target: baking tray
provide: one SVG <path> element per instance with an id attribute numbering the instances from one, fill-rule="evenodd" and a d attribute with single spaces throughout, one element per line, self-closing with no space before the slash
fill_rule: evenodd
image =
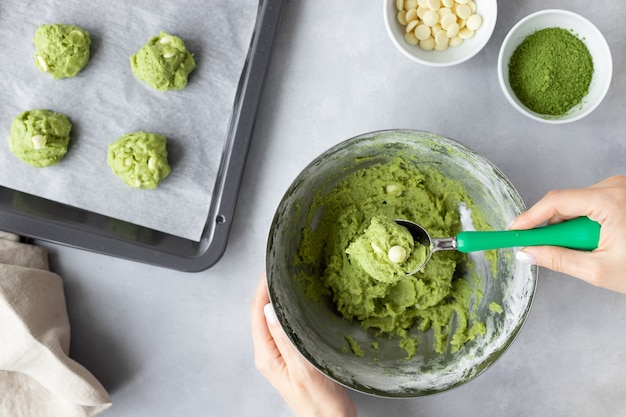
<path id="1" fill-rule="evenodd" d="M 0 186 L 0 229 L 29 238 L 38 239 L 135 261 L 187 272 L 196 272 L 208 269 L 219 260 L 225 251 L 233 217 L 266 73 L 269 66 L 275 37 L 277 33 L 284 0 L 259 0 L 259 8 L 250 47 L 239 83 L 227 137 L 225 141 L 207 220 L 200 240 L 196 242 L 32 195 Z"/>

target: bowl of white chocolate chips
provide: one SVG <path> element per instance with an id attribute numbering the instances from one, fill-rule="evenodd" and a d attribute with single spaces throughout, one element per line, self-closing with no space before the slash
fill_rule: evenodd
<path id="1" fill-rule="evenodd" d="M 488 42 L 495 27 L 497 16 L 497 0 L 384 0 L 384 18 L 387 31 L 392 41 L 401 53 L 416 62 L 431 66 L 452 66 L 463 62 L 475 56 Z"/>
<path id="2" fill-rule="evenodd" d="M 340 143 L 313 160 L 294 180 L 278 206 L 268 237 L 266 267 L 269 296 L 279 321 L 292 343 L 308 361 L 329 378 L 359 392 L 386 397 L 418 397 L 444 391 L 472 380 L 488 368 L 502 355 L 518 333 L 530 309 L 537 280 L 537 267 L 516 262 L 513 248 L 466 254 L 454 251 L 435 252 L 424 268 L 414 274 L 413 254 L 420 249 L 408 231 L 395 223 L 395 219 L 407 219 L 421 224 L 435 237 L 455 236 L 462 230 L 502 230 L 525 208 L 520 196 L 503 174 L 485 158 L 453 140 L 428 132 L 409 130 L 389 130 L 365 134 Z"/>

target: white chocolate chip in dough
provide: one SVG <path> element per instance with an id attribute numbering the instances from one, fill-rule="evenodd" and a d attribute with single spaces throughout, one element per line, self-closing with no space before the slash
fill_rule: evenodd
<path id="1" fill-rule="evenodd" d="M 36 135 L 31 138 L 31 142 L 35 150 L 39 150 L 44 148 L 47 142 L 46 137 L 42 135 Z"/>
<path id="2" fill-rule="evenodd" d="M 372 242 L 371 241 L 371 246 L 375 253 L 380 254 L 384 253 L 383 249 L 379 247 L 379 246 Z"/>
<path id="3" fill-rule="evenodd" d="M 393 263 L 399 264 L 403 262 L 406 259 L 407 255 L 407 250 L 401 246 L 397 245 L 392 247 L 391 247 L 388 252 L 388 256 L 389 260 Z"/>
<path id="4" fill-rule="evenodd" d="M 36 59 L 41 69 L 45 72 L 49 71 L 49 67 L 46 61 L 42 56 L 38 55 L 37 55 Z"/>

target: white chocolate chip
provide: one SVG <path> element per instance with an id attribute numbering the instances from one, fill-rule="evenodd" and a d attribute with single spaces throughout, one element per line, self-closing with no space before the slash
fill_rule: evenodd
<path id="1" fill-rule="evenodd" d="M 375 253 L 380 254 L 384 253 L 383 249 L 376 245 L 375 243 L 371 242 L 371 246 Z"/>
<path id="2" fill-rule="evenodd" d="M 405 19 L 407 22 L 411 22 L 418 19 L 417 10 L 418 9 L 410 9 L 406 14 Z"/>
<path id="3" fill-rule="evenodd" d="M 466 4 L 461 4 L 457 6 L 456 11 L 457 16 L 462 19 L 466 19 L 470 17 L 472 14 L 470 6 Z"/>
<path id="4" fill-rule="evenodd" d="M 47 142 L 46 137 L 42 135 L 36 135 L 31 138 L 31 142 L 33 146 L 34 149 L 37 150 L 44 148 Z"/>
<path id="5" fill-rule="evenodd" d="M 465 40 L 473 37 L 475 32 L 466 27 L 459 31 L 458 35 L 460 38 Z"/>
<path id="6" fill-rule="evenodd" d="M 399 11 L 397 15 L 397 19 L 400 24 L 403 25 L 407 25 L 406 14 L 407 13 L 403 11 Z"/>
<path id="7" fill-rule="evenodd" d="M 404 36 L 405 41 L 410 45 L 417 45 L 418 41 L 418 40 L 413 32 L 409 33 L 406 33 Z"/>
<path id="8" fill-rule="evenodd" d="M 176 55 L 176 51 L 169 51 L 163 54 L 163 58 L 168 59 L 174 57 Z"/>
<path id="9" fill-rule="evenodd" d="M 42 56 L 38 55 L 37 55 L 36 59 L 41 69 L 45 72 L 47 72 L 49 69 L 48 65 L 46 61 Z"/>
<path id="10" fill-rule="evenodd" d="M 424 50 L 429 51 L 434 49 L 440 51 L 445 50 L 449 46 L 460 46 L 464 40 L 471 38 L 482 25 L 482 17 L 476 13 L 476 2 L 472 0 L 396 0 L 397 20 L 405 29 L 405 41 L 411 45 L 418 45 Z M 171 57 L 166 54 L 166 58 Z"/>
<path id="11" fill-rule="evenodd" d="M 440 23 L 442 28 L 447 31 L 450 26 L 455 23 L 456 23 L 457 17 L 456 15 L 450 13 L 446 15 L 441 18 Z"/>
<path id="12" fill-rule="evenodd" d="M 480 15 L 474 14 L 467 18 L 466 23 L 466 27 L 471 30 L 476 31 L 482 24 L 482 19 Z"/>
<path id="13" fill-rule="evenodd" d="M 402 194 L 402 190 L 398 185 L 394 184 L 389 184 L 391 185 L 387 185 L 385 190 L 387 194 L 391 194 L 396 196 L 400 196 Z"/>
<path id="14" fill-rule="evenodd" d="M 413 31 L 417 26 L 419 23 L 419 21 L 418 20 L 414 20 L 410 22 L 409 22 L 405 29 L 407 33 L 409 33 Z"/>
<path id="15" fill-rule="evenodd" d="M 431 30 L 428 26 L 424 24 L 421 24 L 416 27 L 414 32 L 417 39 L 421 41 L 429 38 L 431 34 Z"/>
<path id="16" fill-rule="evenodd" d="M 424 40 L 420 40 L 419 44 L 420 48 L 426 51 L 428 51 L 433 50 L 435 46 L 435 42 L 433 38 L 431 37 L 428 38 Z"/>
<path id="17" fill-rule="evenodd" d="M 171 42 L 171 38 L 167 36 L 164 36 L 160 38 L 159 41 L 160 44 L 169 44 Z"/>
<path id="18" fill-rule="evenodd" d="M 390 248 L 387 255 L 390 261 L 397 264 L 401 263 L 405 260 L 407 256 L 407 252 L 406 249 L 401 246 L 397 245 Z"/>
<path id="19" fill-rule="evenodd" d="M 148 161 L 148 168 L 152 170 L 155 170 L 159 168 L 160 166 L 159 162 L 157 158 L 153 156 L 151 156 Z"/>
<path id="20" fill-rule="evenodd" d="M 463 43 L 463 39 L 458 36 L 453 36 L 455 37 L 451 37 L 449 42 L 449 46 L 453 47 L 461 45 Z"/>
<path id="21" fill-rule="evenodd" d="M 427 0 L 427 5 L 430 10 L 437 11 L 441 6 L 440 0 Z"/>
<path id="22" fill-rule="evenodd" d="M 447 35 L 450 39 L 457 37 L 458 34 L 460 30 L 459 24 L 455 22 L 451 25 L 450 25 L 446 31 Z"/>
<path id="23" fill-rule="evenodd" d="M 431 27 L 437 24 L 439 20 L 439 15 L 436 11 L 430 10 L 429 10 L 425 12 L 423 16 L 423 23 Z"/>

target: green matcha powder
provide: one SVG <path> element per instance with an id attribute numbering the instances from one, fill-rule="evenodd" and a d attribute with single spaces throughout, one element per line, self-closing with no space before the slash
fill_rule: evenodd
<path id="1" fill-rule="evenodd" d="M 565 114 L 572 107 L 582 102 L 583 97 L 588 93 L 589 87 L 594 70 L 592 58 L 584 42 L 567 30 L 555 27 L 540 30 L 530 35 L 517 47 L 509 62 L 509 79 L 511 87 L 520 101 L 534 112 L 546 115 L 557 116 Z"/>

